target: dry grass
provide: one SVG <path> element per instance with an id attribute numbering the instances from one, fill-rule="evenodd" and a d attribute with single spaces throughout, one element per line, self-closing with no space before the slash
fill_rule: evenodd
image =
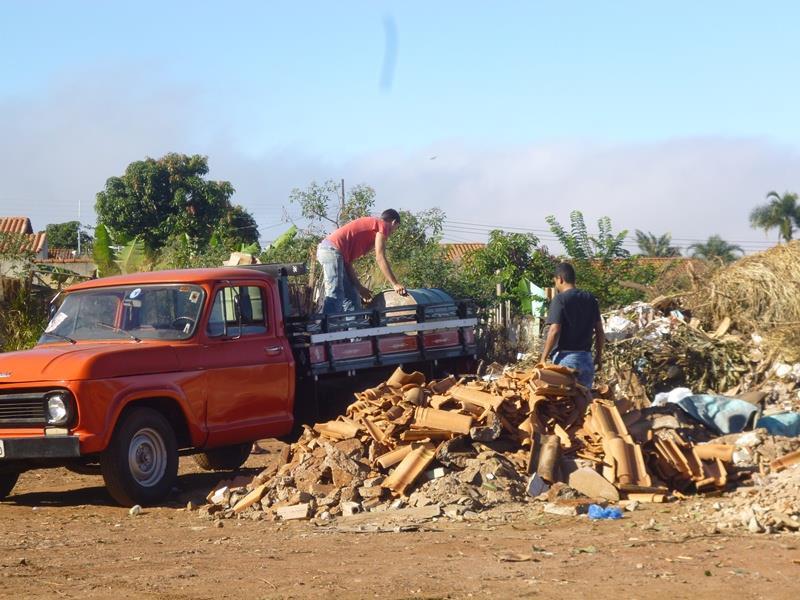
<path id="1" fill-rule="evenodd" d="M 736 329 L 742 331 L 765 330 L 775 327 L 800 327 L 800 240 L 786 244 L 782 244 L 766 251 L 746 257 L 714 273 L 708 282 L 709 300 L 703 311 L 713 321 L 718 322 L 726 316 L 730 317 Z"/>

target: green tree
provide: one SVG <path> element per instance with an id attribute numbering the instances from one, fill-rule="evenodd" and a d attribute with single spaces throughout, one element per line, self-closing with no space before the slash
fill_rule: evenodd
<path id="1" fill-rule="evenodd" d="M 693 257 L 711 261 L 719 261 L 723 263 L 728 263 L 737 259 L 744 251 L 740 246 L 731 244 L 724 240 L 718 235 L 711 235 L 705 243 L 697 243 L 693 244 L 689 247 Z"/>
<path id="2" fill-rule="evenodd" d="M 656 277 L 656 272 L 653 267 L 641 263 L 637 257 L 632 256 L 623 246 L 628 231 L 613 232 L 609 217 L 602 217 L 598 222 L 598 233 L 593 235 L 588 232 L 582 213 L 574 210 L 570 215 L 571 222 L 569 231 L 559 224 L 555 217 L 550 216 L 546 219 L 552 231 L 567 252 L 567 257 L 576 269 L 578 287 L 594 293 L 603 309 L 625 305 L 644 297 L 640 287 L 652 283 Z"/>
<path id="3" fill-rule="evenodd" d="M 258 226 L 254 217 L 245 209 L 239 205 L 233 205 L 215 229 L 214 236 L 216 236 L 218 243 L 227 248 L 235 251 L 244 246 L 257 246 L 256 253 L 260 251 Z"/>
<path id="4" fill-rule="evenodd" d="M 598 220 L 598 232 L 594 235 L 589 234 L 583 215 L 580 211 L 571 211 L 570 216 L 570 230 L 568 231 L 558 223 L 554 216 L 547 216 L 546 220 L 551 230 L 565 249 L 570 257 L 577 259 L 601 259 L 622 258 L 630 256 L 630 252 L 624 248 L 624 243 L 629 231 L 625 230 L 613 234 L 611 222 L 608 217 L 603 217 Z"/>
<path id="5" fill-rule="evenodd" d="M 309 221 L 309 228 L 312 233 L 320 234 L 331 225 L 337 228 L 352 220 L 369 215 L 375 204 L 375 193 L 374 189 L 363 184 L 356 185 L 348 190 L 343 198 L 340 185 L 332 180 L 327 180 L 321 185 L 314 181 L 304 190 L 297 188 L 293 189 L 289 198 L 290 202 L 299 205 L 302 217 Z"/>
<path id="6" fill-rule="evenodd" d="M 139 236 L 151 254 L 164 246 L 169 237 L 185 233 L 202 244 L 206 244 L 231 212 L 237 212 L 229 201 L 235 190 L 228 181 L 211 181 L 204 179 L 209 170 L 207 157 L 170 153 L 159 159 L 149 158 L 129 164 L 122 176 L 109 178 L 103 191 L 97 194 L 95 208 L 99 222 L 107 227 L 113 238 L 123 237 L 128 241 Z"/>
<path id="7" fill-rule="evenodd" d="M 317 245 L 322 240 L 321 236 L 299 230 L 294 224 L 265 248 L 260 257 L 262 263 L 282 263 L 303 262 L 307 264 L 310 260 L 314 260 L 313 255 Z"/>
<path id="8" fill-rule="evenodd" d="M 792 240 L 795 227 L 800 228 L 800 205 L 797 194 L 786 192 L 781 196 L 775 191 L 770 191 L 766 197 L 768 203 L 753 209 L 750 215 L 751 227 L 763 229 L 767 233 L 772 229 L 778 229 L 780 239 L 787 242 Z"/>
<path id="9" fill-rule="evenodd" d="M 119 272 L 118 266 L 116 265 L 112 239 L 105 225 L 99 223 L 96 228 L 94 242 L 92 250 L 93 254 L 93 259 L 97 267 L 98 275 L 103 277 L 115 274 Z"/>
<path id="10" fill-rule="evenodd" d="M 637 229 L 635 232 L 638 246 L 642 255 L 650 257 L 676 257 L 680 256 L 680 249 L 671 245 L 671 234 L 668 233 L 658 236 L 650 232 L 646 233 Z"/>
<path id="11" fill-rule="evenodd" d="M 78 246 L 78 234 L 81 227 L 79 221 L 67 221 L 69 222 L 50 224 L 46 227 L 46 235 L 49 248 L 61 248 L 77 250 Z M 81 251 L 90 250 L 93 239 L 90 235 L 83 231 L 80 231 L 80 241 Z"/>
<path id="12" fill-rule="evenodd" d="M 238 248 L 226 248 L 214 236 L 208 245 L 200 246 L 198 242 L 186 234 L 180 234 L 169 238 L 158 254 L 155 264 L 157 269 L 173 269 L 219 267 L 228 258 L 233 250 L 238 250 Z"/>
<path id="13" fill-rule="evenodd" d="M 523 281 L 530 281 L 541 287 L 547 287 L 551 283 L 555 260 L 548 252 L 546 248 L 540 247 L 539 240 L 535 235 L 528 233 L 510 233 L 499 230 L 492 230 L 486 246 L 471 253 L 463 259 L 462 276 L 457 282 L 466 288 L 463 295 L 474 297 L 481 306 L 491 306 L 503 301 L 510 300 L 514 312 L 519 311 L 524 301 L 530 300 L 530 294 L 523 291 L 519 284 Z M 503 294 L 497 297 L 497 284 L 502 284 Z"/>
<path id="14" fill-rule="evenodd" d="M 401 216 L 401 224 L 389 238 L 387 244 L 387 257 L 396 275 L 402 283 L 408 287 L 429 287 L 448 288 L 453 286 L 453 265 L 445 259 L 445 252 L 441 242 L 445 214 L 440 208 L 432 208 L 415 213 L 403 210 L 399 211 Z M 376 274 L 375 279 L 383 284 L 383 277 Z M 373 262 L 370 267 L 375 271 Z"/>

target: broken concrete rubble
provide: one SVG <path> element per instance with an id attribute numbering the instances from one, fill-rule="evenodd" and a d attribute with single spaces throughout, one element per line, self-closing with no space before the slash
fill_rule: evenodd
<path id="1" fill-rule="evenodd" d="M 423 376 L 398 370 L 387 382 L 357 394 L 344 416 L 306 429 L 298 442 L 285 447 L 277 464 L 254 478 L 225 481 L 208 495 L 212 505 L 202 512 L 215 518 L 251 518 L 252 513 L 264 513 L 258 518 L 327 520 L 366 511 L 389 511 L 438 505 L 446 507 L 445 516 L 459 519 L 507 501 L 534 501 L 533 495 L 568 508 L 547 511 L 573 514 L 573 505 L 629 500 L 638 503 L 665 502 L 673 491 L 684 493 L 724 490 L 742 474 L 733 462 L 737 452 L 757 453 L 755 449 L 724 438 L 697 445 L 677 420 L 663 427 L 660 414 L 653 420 L 623 400 L 614 400 L 608 387 L 591 392 L 577 384 L 571 370 L 551 365 L 539 365 L 524 369 L 509 369 L 489 381 L 454 377 L 426 383 Z M 782 446 L 784 455 L 797 448 Z"/>

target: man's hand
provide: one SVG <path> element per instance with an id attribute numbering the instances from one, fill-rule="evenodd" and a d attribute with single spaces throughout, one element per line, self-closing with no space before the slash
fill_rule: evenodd
<path id="1" fill-rule="evenodd" d="M 393 285 L 393 288 L 395 292 L 401 296 L 405 296 L 407 295 L 407 291 L 405 287 L 401 284 L 398 283 Z"/>
<path id="2" fill-rule="evenodd" d="M 362 299 L 366 302 L 370 301 L 372 298 L 372 293 L 370 289 L 360 284 L 358 291 Z"/>

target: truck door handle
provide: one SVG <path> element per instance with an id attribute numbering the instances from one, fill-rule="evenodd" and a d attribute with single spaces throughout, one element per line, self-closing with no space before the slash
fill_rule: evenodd
<path id="1" fill-rule="evenodd" d="M 265 352 L 270 355 L 274 355 L 278 354 L 283 350 L 282 346 L 278 345 L 274 346 L 268 346 L 264 348 Z"/>

